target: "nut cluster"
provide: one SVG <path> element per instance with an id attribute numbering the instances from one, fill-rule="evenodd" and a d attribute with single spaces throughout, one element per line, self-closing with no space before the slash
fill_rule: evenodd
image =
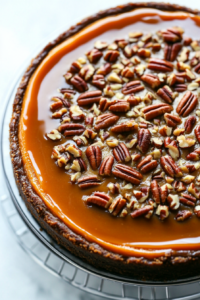
<path id="1" fill-rule="evenodd" d="M 66 82 L 65 87 L 59 90 L 59 95 L 52 98 L 50 106 L 52 118 L 60 120 L 60 125 L 47 134 L 48 140 L 60 142 L 53 147 L 52 156 L 57 166 L 64 169 L 71 177 L 71 182 L 81 189 L 87 189 L 94 188 L 90 196 L 82 197 L 88 205 L 96 205 L 106 210 L 114 216 L 125 217 L 128 213 L 133 218 L 141 217 L 150 218 L 156 214 L 162 221 L 169 217 L 170 213 L 175 214 L 175 219 L 179 222 L 195 216 L 200 217 L 200 178 L 199 174 L 200 166 L 200 133 L 198 101 L 200 81 L 200 42 L 183 36 L 184 32 L 181 27 L 174 27 L 151 34 L 144 34 L 140 32 L 130 32 L 128 39 L 119 39 L 110 44 L 103 41 L 96 41 L 94 48 L 87 52 L 85 56 L 78 59 L 72 63 L 64 76 Z M 97 187 L 107 182 L 107 189 L 104 193 L 97 191 Z"/>

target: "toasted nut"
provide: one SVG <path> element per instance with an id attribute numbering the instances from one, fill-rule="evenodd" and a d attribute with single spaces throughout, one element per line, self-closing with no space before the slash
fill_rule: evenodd
<path id="1" fill-rule="evenodd" d="M 105 76 L 110 73 L 111 69 L 111 64 L 109 63 L 107 63 L 105 64 L 98 69 L 96 73 L 96 74 Z"/>
<path id="2" fill-rule="evenodd" d="M 133 120 L 129 120 L 131 121 L 128 121 L 124 123 L 122 123 L 118 125 L 113 126 L 111 129 L 112 132 L 116 133 L 120 133 L 129 132 L 137 130 L 138 126 L 138 124 Z"/>
<path id="3" fill-rule="evenodd" d="M 94 192 L 93 194 L 86 199 L 87 204 L 94 204 L 101 207 L 106 209 L 107 208 L 108 208 L 112 201 L 112 198 L 108 195 L 102 192 Z"/>
<path id="4" fill-rule="evenodd" d="M 179 62 L 186 62 L 188 60 L 190 51 L 188 48 L 184 47 L 181 52 L 177 59 Z"/>
<path id="5" fill-rule="evenodd" d="M 197 125 L 194 131 L 195 133 L 195 135 L 199 143 L 200 143 L 200 125 Z"/>
<path id="6" fill-rule="evenodd" d="M 88 59 L 90 62 L 91 63 L 97 63 L 99 60 L 103 55 L 103 53 L 97 49 L 92 49 L 92 50 L 86 53 L 86 55 Z"/>
<path id="7" fill-rule="evenodd" d="M 160 88 L 157 92 L 158 95 L 164 100 L 168 103 L 171 104 L 178 95 L 178 93 L 176 92 L 173 93 L 169 86 L 165 85 L 164 87 Z"/>
<path id="8" fill-rule="evenodd" d="M 180 169 L 175 162 L 170 156 L 162 156 L 160 160 L 161 165 L 164 171 L 171 177 L 182 177 L 183 174 L 182 173 Z"/>
<path id="9" fill-rule="evenodd" d="M 117 164 L 112 172 L 114 176 L 115 175 L 117 177 L 127 181 L 133 184 L 139 185 L 142 178 L 143 178 L 142 174 L 131 167 L 121 164 Z"/>
<path id="10" fill-rule="evenodd" d="M 74 145 L 70 144 L 70 145 L 66 147 L 66 151 L 73 155 L 75 158 L 81 157 L 82 153 L 83 152 Z"/>
<path id="11" fill-rule="evenodd" d="M 181 182 L 179 181 L 175 181 L 173 186 L 174 186 L 175 191 L 180 192 L 185 191 L 186 190 L 186 186 Z"/>
<path id="12" fill-rule="evenodd" d="M 70 81 L 73 86 L 80 92 L 84 92 L 89 89 L 88 88 L 88 87 L 86 83 L 80 76 L 77 75 L 73 77 Z"/>
<path id="13" fill-rule="evenodd" d="M 196 198 L 192 196 L 185 193 L 181 193 L 181 195 L 180 199 L 179 199 L 182 204 L 190 206 L 195 206 Z"/>
<path id="14" fill-rule="evenodd" d="M 169 143 L 166 147 L 168 150 L 169 155 L 176 161 L 179 157 L 180 159 L 180 151 L 177 144 L 177 141 L 173 141 Z"/>
<path id="15" fill-rule="evenodd" d="M 192 139 L 187 138 L 189 139 L 187 139 L 184 135 L 181 135 L 177 137 L 177 141 L 179 142 L 179 147 L 182 148 L 188 148 L 194 146 L 194 145 L 196 141 Z"/>
<path id="16" fill-rule="evenodd" d="M 187 155 L 186 158 L 188 160 L 194 161 L 198 161 L 200 158 L 200 148 L 198 148 L 196 149 L 192 152 Z"/>
<path id="17" fill-rule="evenodd" d="M 60 110 L 55 112 L 52 114 L 52 118 L 57 119 L 62 117 L 67 111 L 67 109 L 65 108 L 61 108 Z"/>
<path id="18" fill-rule="evenodd" d="M 185 129 L 183 128 L 178 128 L 173 131 L 173 135 L 178 136 L 183 135 L 185 131 Z"/>
<path id="19" fill-rule="evenodd" d="M 146 107 L 142 110 L 144 114 L 145 119 L 148 121 L 152 119 L 156 118 L 161 115 L 172 111 L 173 110 L 172 106 L 169 105 L 164 103 L 161 103 L 157 104 L 151 105 L 147 107 Z"/>
<path id="20" fill-rule="evenodd" d="M 154 138 L 150 139 L 152 140 L 154 146 L 158 148 L 161 148 L 163 144 L 163 141 L 159 138 Z"/>
<path id="21" fill-rule="evenodd" d="M 81 177 L 81 172 L 77 172 L 77 173 L 71 175 L 71 182 L 74 183 Z"/>
<path id="22" fill-rule="evenodd" d="M 172 133 L 172 128 L 165 125 L 165 126 L 162 127 L 159 131 L 160 134 L 165 137 L 166 136 L 170 136 Z"/>
<path id="23" fill-rule="evenodd" d="M 176 127 L 179 123 L 180 125 L 181 121 L 180 117 L 170 114 L 166 113 L 164 116 L 164 118 L 166 122 L 169 127 Z"/>
<path id="24" fill-rule="evenodd" d="M 145 216 L 151 212 L 153 213 L 153 207 L 151 205 L 147 205 L 143 207 L 136 210 L 131 213 L 131 217 L 134 218 L 140 217 L 141 216 Z"/>
<path id="25" fill-rule="evenodd" d="M 92 84 L 98 88 L 101 89 L 103 89 L 106 85 L 105 77 L 102 75 L 94 75 L 92 80 Z"/>
<path id="26" fill-rule="evenodd" d="M 172 210 L 176 210 L 178 209 L 180 205 L 179 196 L 177 195 L 169 194 L 167 200 L 169 203 L 169 205 Z"/>
<path id="27" fill-rule="evenodd" d="M 150 189 L 149 187 L 142 187 L 141 186 L 140 191 L 134 190 L 133 193 L 136 199 L 141 203 L 142 203 L 149 197 L 149 193 Z"/>
<path id="28" fill-rule="evenodd" d="M 126 142 L 125 144 L 128 149 L 130 149 L 134 147 L 137 143 L 137 139 L 132 138 L 132 139 Z"/>
<path id="29" fill-rule="evenodd" d="M 112 194 L 118 194 L 120 189 L 120 185 L 117 183 L 113 184 L 115 183 L 109 183 L 107 186 Z"/>
<path id="30" fill-rule="evenodd" d="M 96 170 L 100 165 L 102 158 L 102 152 L 99 146 L 90 145 L 86 150 L 86 152 L 85 152 L 88 159 L 93 170 Z"/>
<path id="31" fill-rule="evenodd" d="M 153 87 L 153 89 L 158 87 L 161 83 L 161 82 L 158 76 L 157 75 L 149 74 L 145 74 L 141 76 L 141 80 L 145 82 L 151 86 L 152 89 Z"/>
<path id="32" fill-rule="evenodd" d="M 122 198 L 116 198 L 111 204 L 109 208 L 109 212 L 113 214 L 113 216 L 117 216 L 122 210 L 124 208 L 126 204 L 126 200 Z"/>
<path id="33" fill-rule="evenodd" d="M 196 176 L 189 175 L 187 175 L 181 179 L 184 183 L 189 184 L 193 181 L 194 181 L 195 177 Z"/>
<path id="34" fill-rule="evenodd" d="M 200 194 L 199 190 L 195 187 L 194 183 L 191 183 L 188 189 L 188 192 L 192 194 L 195 198 L 200 199 Z"/>
<path id="35" fill-rule="evenodd" d="M 92 175 L 90 176 L 86 176 L 82 177 L 79 179 L 78 180 L 78 186 L 83 189 L 90 188 L 97 186 L 101 184 L 100 180 L 98 179 L 96 175 Z"/>
<path id="36" fill-rule="evenodd" d="M 100 41 L 96 41 L 94 45 L 95 47 L 96 48 L 100 50 L 105 50 L 103 49 L 107 48 L 108 44 L 106 42 Z"/>
<path id="37" fill-rule="evenodd" d="M 48 138 L 55 141 L 56 140 L 60 140 L 61 139 L 61 135 L 58 131 L 58 130 L 55 129 L 53 130 L 48 134 L 47 135 Z"/>
<path id="38" fill-rule="evenodd" d="M 146 156 L 137 166 L 138 170 L 139 168 L 141 172 L 145 174 L 146 173 L 150 172 L 152 170 L 157 167 L 158 164 L 156 160 L 152 160 L 152 156 L 150 155 Z"/>
<path id="39" fill-rule="evenodd" d="M 162 205 L 158 205 L 156 212 L 156 215 L 160 216 L 161 221 L 162 220 L 166 219 L 169 215 L 169 210 L 168 206 Z"/>
<path id="40" fill-rule="evenodd" d="M 122 93 L 126 95 L 138 92 L 144 90 L 144 87 L 139 80 L 134 80 L 136 81 L 132 81 L 128 83 L 123 87 L 122 92 Z"/>
<path id="41" fill-rule="evenodd" d="M 88 140 L 84 137 L 86 136 L 74 136 L 73 139 L 79 147 L 88 145 Z"/>
<path id="42" fill-rule="evenodd" d="M 108 50 L 105 54 L 104 59 L 109 62 L 111 63 L 116 62 L 116 61 L 118 58 L 120 54 L 119 51 L 115 50 Z"/>
<path id="43" fill-rule="evenodd" d="M 117 145 L 118 147 L 119 141 L 118 139 L 110 139 L 106 141 L 107 145 L 112 148 L 116 147 Z"/>
<path id="44" fill-rule="evenodd" d="M 99 171 L 99 175 L 104 176 L 110 176 L 111 174 L 112 168 L 114 161 L 113 155 L 112 157 L 111 155 L 106 157 L 105 157 L 101 164 Z"/>
<path id="45" fill-rule="evenodd" d="M 121 143 L 113 149 L 113 154 L 114 156 L 118 163 L 119 162 L 127 162 L 131 160 L 131 157 L 128 149 L 124 143 Z"/>
<path id="46" fill-rule="evenodd" d="M 117 116 L 111 113 L 107 113 L 103 114 L 97 117 L 96 122 L 95 128 L 98 132 L 98 130 L 107 128 L 111 126 L 118 121 L 119 117 L 120 116 Z"/>
<path id="47" fill-rule="evenodd" d="M 140 129 L 138 133 L 138 144 L 137 148 L 143 153 L 146 153 L 147 152 L 149 147 L 150 147 L 151 141 L 151 134 L 149 130 L 147 129 Z"/>
<path id="48" fill-rule="evenodd" d="M 132 161 L 136 162 L 137 161 L 141 158 L 141 155 L 138 153 L 131 155 Z"/>
<path id="49" fill-rule="evenodd" d="M 74 105 L 70 107 L 70 116 L 72 120 L 77 121 L 82 121 L 85 117 L 84 113 L 83 112 L 79 107 L 80 106 Z"/>
<path id="50" fill-rule="evenodd" d="M 176 216 L 176 220 L 180 222 L 181 220 L 181 222 L 184 221 L 192 216 L 192 213 L 191 212 L 186 210 L 183 210 L 179 212 L 178 213 Z"/>
<path id="51" fill-rule="evenodd" d="M 145 66 L 147 65 L 141 64 L 136 67 L 135 68 L 135 73 L 138 75 L 136 76 L 140 76 L 139 77 L 143 75 L 147 67 Z M 133 61 L 132 59 L 131 61 Z"/>
<path id="52" fill-rule="evenodd" d="M 166 44 L 164 50 L 164 59 L 168 60 L 166 61 L 170 61 L 172 62 L 176 59 L 178 54 L 180 51 L 182 47 L 182 44 L 180 43 L 176 43 L 172 44 Z"/>
<path id="53" fill-rule="evenodd" d="M 71 169 L 78 172 L 82 172 L 87 170 L 87 167 L 83 159 L 82 158 L 78 158 L 73 160 L 73 165 L 72 163 Z"/>
<path id="54" fill-rule="evenodd" d="M 198 205 L 194 208 L 194 212 L 199 219 L 200 216 L 200 205 Z"/>
<path id="55" fill-rule="evenodd" d="M 110 85 L 108 85 L 104 88 L 103 92 L 104 90 L 104 95 L 109 97 L 113 97 L 115 94 Z"/>
<path id="56" fill-rule="evenodd" d="M 194 126 L 196 122 L 196 117 L 194 116 L 190 116 L 186 121 L 184 125 L 185 129 L 185 133 L 188 134 L 190 134 L 191 133 Z"/>

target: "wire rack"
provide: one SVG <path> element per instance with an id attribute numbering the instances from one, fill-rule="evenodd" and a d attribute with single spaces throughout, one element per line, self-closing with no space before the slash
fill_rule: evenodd
<path id="1" fill-rule="evenodd" d="M 13 99 L 21 77 L 21 73 L 16 78 L 9 92 L 5 97 L 6 108 L 3 116 L 1 138 L 1 156 L 3 176 L 5 181 L 5 190 L 0 190 L 0 203 L 3 213 L 19 244 L 29 256 L 30 256 L 39 264 L 53 274 L 80 289 L 92 294 L 104 297 L 108 299 L 141 300 L 146 300 L 155 299 L 164 300 L 168 299 L 179 300 L 200 299 L 200 278 L 193 278 L 184 282 L 173 282 L 165 286 L 163 284 L 143 283 L 113 275 L 106 272 L 100 271 L 88 265 L 73 255 L 53 241 L 49 235 L 44 231 L 42 231 L 39 225 L 29 212 L 19 194 L 14 178 L 11 164 L 9 154 L 8 128 L 11 115 Z"/>

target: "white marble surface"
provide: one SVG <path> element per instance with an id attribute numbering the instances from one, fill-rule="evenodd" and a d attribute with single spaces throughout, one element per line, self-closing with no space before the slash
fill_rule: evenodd
<path id="1" fill-rule="evenodd" d="M 84 17 L 94 13 L 99 10 L 127 2 L 122 0 L 103 0 L 99 1 L 85 0 L 57 0 L 53 1 L 49 0 L 35 0 L 37 1 L 13 0 L 0 0 L 0 107 L 4 105 L 4 98 L 3 96 L 8 89 L 13 78 L 18 69 L 31 54 L 34 48 L 37 48 L 38 44 L 55 30 L 59 28 L 68 28 L 68 27 Z M 0 300 L 7 300 L 13 299 L 18 300 L 28 299 L 29 300 L 40 300 L 83 299 L 101 299 L 95 296 L 92 296 L 80 291 L 55 277 L 42 268 L 23 252 L 16 242 L 5 222 L 0 210 Z M 191 8 L 200 8 L 200 3 L 195 0 L 181 0 L 173 2 L 183 5 L 190 5 Z M 2 192 L 4 188 L 0 176 L 0 191 Z M 3 110 L 0 109 L 0 117 Z"/>

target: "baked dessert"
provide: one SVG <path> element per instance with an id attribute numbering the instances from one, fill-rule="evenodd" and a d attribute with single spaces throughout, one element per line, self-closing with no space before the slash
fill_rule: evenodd
<path id="1" fill-rule="evenodd" d="M 152 3 L 134 3 L 107 10 L 88 18 L 71 28 L 45 47 L 42 51 L 31 63 L 23 77 L 15 98 L 10 126 L 10 137 L 11 157 L 17 185 L 28 208 L 44 229 L 60 244 L 76 255 L 99 269 L 141 280 L 152 280 L 156 281 L 178 279 L 199 275 L 200 257 L 200 176 L 200 125 L 198 125 L 200 115 L 199 102 L 200 69 L 199 12 L 175 5 Z"/>

